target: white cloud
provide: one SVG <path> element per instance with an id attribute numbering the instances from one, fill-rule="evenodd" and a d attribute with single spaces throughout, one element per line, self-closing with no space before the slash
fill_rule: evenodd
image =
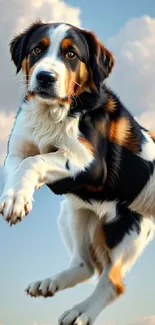
<path id="1" fill-rule="evenodd" d="M 154 111 L 155 105 L 155 75 L 154 71 L 155 63 L 155 39 L 154 35 L 155 27 L 155 19 L 148 16 L 132 19 L 126 23 L 124 27 L 113 37 L 109 40 L 108 45 L 113 52 L 116 59 L 116 65 L 110 81 L 112 87 L 121 98 L 126 105 L 134 114 L 140 114 L 145 111 Z"/>
<path id="2" fill-rule="evenodd" d="M 11 113 L 7 114 L 3 112 L 0 112 L 0 145 L 0 165 L 3 164 L 6 155 L 7 147 L 7 143 L 9 135 L 13 125 L 14 119 L 14 115 L 16 114 Z"/>
<path id="3" fill-rule="evenodd" d="M 16 25 L 16 30 L 19 31 L 23 30 L 23 29 L 33 21 L 39 18 L 44 22 L 57 22 L 62 21 L 67 22 L 73 24 L 77 26 L 80 26 L 80 19 L 79 17 L 80 13 L 80 9 L 78 8 L 73 8 L 63 1 L 59 0 L 33 0 L 35 1 L 27 0 L 29 1 L 24 1 L 25 8 L 27 12 L 25 14 L 25 10 L 21 16 L 20 16 Z M 21 0 L 18 0 L 19 4 L 21 5 Z M 30 8 L 31 6 L 31 10 L 29 10 Z M 23 7 L 23 2 L 22 5 Z"/>
<path id="4" fill-rule="evenodd" d="M 129 325 L 155 325 L 155 315 L 147 318 L 145 318 L 136 322 L 132 324 Z"/>
<path id="5" fill-rule="evenodd" d="M 148 111 L 144 112 L 138 116 L 136 116 L 136 119 L 140 125 L 141 125 L 147 129 L 153 131 L 155 131 L 155 112 L 151 111 L 146 112 Z"/>

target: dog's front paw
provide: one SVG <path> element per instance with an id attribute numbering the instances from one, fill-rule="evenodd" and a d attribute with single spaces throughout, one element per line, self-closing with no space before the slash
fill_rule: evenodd
<path id="1" fill-rule="evenodd" d="M 68 325 L 72 324 L 81 325 L 87 325 L 92 324 L 92 322 L 91 318 L 88 314 L 86 310 L 85 312 L 84 310 L 77 307 L 76 309 L 76 307 L 68 311 L 67 311 L 60 317 L 59 322 L 60 325 Z"/>
<path id="2" fill-rule="evenodd" d="M 28 294 L 32 297 L 52 297 L 59 288 L 56 279 L 48 278 L 42 281 L 38 281 L 33 283 L 29 285 L 28 286 L 25 291 Z"/>
<path id="3" fill-rule="evenodd" d="M 15 224 L 19 221 L 21 221 L 24 217 L 26 215 L 31 211 L 32 207 L 32 199 L 33 201 L 32 195 L 29 191 L 24 189 L 20 190 L 15 189 L 13 188 L 9 188 L 8 190 L 3 193 L 0 199 L 0 212 L 4 217 L 6 221 L 10 223 L 10 225 Z"/>

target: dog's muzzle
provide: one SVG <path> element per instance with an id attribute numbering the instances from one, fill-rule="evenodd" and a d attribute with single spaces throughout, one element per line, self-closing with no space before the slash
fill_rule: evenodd
<path id="1" fill-rule="evenodd" d="M 57 80 L 56 75 L 54 73 L 46 71 L 40 71 L 36 76 L 36 81 L 37 83 L 35 91 L 37 95 L 38 95 L 43 98 L 47 98 L 54 97 L 56 96 L 55 89 L 55 84 Z"/>

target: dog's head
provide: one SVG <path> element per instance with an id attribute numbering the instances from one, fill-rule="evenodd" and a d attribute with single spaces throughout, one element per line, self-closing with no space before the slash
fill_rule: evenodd
<path id="1" fill-rule="evenodd" d="M 40 22 L 36 22 L 21 34 L 13 39 L 10 46 L 11 56 L 17 68 L 17 74 L 21 69 L 25 75 L 26 84 L 29 92 L 31 92 L 39 98 L 46 101 L 56 99 L 63 102 L 70 102 L 73 96 L 77 96 L 87 89 L 98 92 L 101 82 L 106 78 L 107 78 L 113 67 L 114 63 L 114 59 L 112 55 L 96 37 L 93 33 L 75 27 L 71 25 L 62 23 L 46 24 Z"/>

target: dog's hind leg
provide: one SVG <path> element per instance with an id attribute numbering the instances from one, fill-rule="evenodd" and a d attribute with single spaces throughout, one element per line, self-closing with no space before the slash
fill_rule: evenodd
<path id="1" fill-rule="evenodd" d="M 129 233 L 125 233 L 121 241 L 114 246 L 110 248 L 106 241 L 104 227 L 105 221 L 100 220 L 96 228 L 92 244 L 94 252 L 93 255 L 93 259 L 96 266 L 100 273 L 99 281 L 93 293 L 87 299 L 62 315 L 59 321 L 59 324 L 64 325 L 68 325 L 72 324 L 83 325 L 93 324 L 96 319 L 103 309 L 118 298 L 124 291 L 123 279 L 127 272 L 135 262 L 138 257 L 144 248 L 152 238 L 154 234 L 154 225 L 151 220 L 143 218 L 139 224 L 139 228 L 132 228 Z M 115 232 L 112 231 L 113 243 L 118 239 L 118 233 L 116 232 L 116 228 L 111 221 L 110 227 L 115 227 Z"/>
<path id="2" fill-rule="evenodd" d="M 80 209 L 75 211 L 71 210 L 67 200 L 64 200 L 61 204 L 60 214 L 58 220 L 60 232 L 64 243 L 71 257 L 69 268 L 53 277 L 46 279 L 42 281 L 38 281 L 29 285 L 26 290 L 28 294 L 35 297 L 42 296 L 46 297 L 54 295 L 56 291 L 65 289 L 66 288 L 72 287 L 81 282 L 85 281 L 93 275 L 94 271 L 94 265 L 92 261 L 90 250 L 91 238 L 96 227 L 98 218 L 94 213 L 84 209 Z"/>

